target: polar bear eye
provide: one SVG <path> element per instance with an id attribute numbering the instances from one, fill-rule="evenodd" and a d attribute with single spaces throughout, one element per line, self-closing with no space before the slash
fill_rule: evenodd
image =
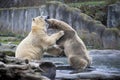
<path id="1" fill-rule="evenodd" d="M 34 17 L 32 20 L 35 21 Z"/>

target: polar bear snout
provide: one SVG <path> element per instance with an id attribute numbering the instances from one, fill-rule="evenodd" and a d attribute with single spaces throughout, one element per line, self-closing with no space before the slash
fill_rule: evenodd
<path id="1" fill-rule="evenodd" d="M 46 19 L 50 19 L 50 16 L 46 16 Z"/>
<path id="2" fill-rule="evenodd" d="M 46 16 L 45 20 L 48 24 L 48 20 L 46 19 L 50 19 L 50 16 Z"/>

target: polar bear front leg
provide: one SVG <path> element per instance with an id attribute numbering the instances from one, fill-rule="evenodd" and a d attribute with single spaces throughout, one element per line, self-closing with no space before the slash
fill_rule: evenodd
<path id="1" fill-rule="evenodd" d="M 53 34 L 48 38 L 53 39 L 53 42 L 55 39 L 55 42 L 59 39 L 64 35 L 64 31 L 60 31 L 57 33 Z"/>
<path id="2" fill-rule="evenodd" d="M 58 56 L 62 54 L 63 50 L 64 49 L 61 49 L 58 45 L 54 45 L 52 46 L 49 48 L 48 48 L 46 52 L 53 55 Z"/>
<path id="3" fill-rule="evenodd" d="M 52 35 L 47 37 L 45 40 L 46 43 L 50 46 L 54 45 L 58 39 L 59 39 L 64 35 L 64 31 L 59 31 L 58 33 L 52 34 Z"/>

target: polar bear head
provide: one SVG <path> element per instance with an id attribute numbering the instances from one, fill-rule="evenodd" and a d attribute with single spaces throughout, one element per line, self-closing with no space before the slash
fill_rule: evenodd
<path id="1" fill-rule="evenodd" d="M 32 19 L 32 30 L 46 30 L 46 23 L 47 25 L 46 20 L 47 18 L 48 20 L 49 16 L 39 16 Z"/>

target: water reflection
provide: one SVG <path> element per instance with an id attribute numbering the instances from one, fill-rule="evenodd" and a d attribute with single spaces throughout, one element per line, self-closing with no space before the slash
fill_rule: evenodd
<path id="1" fill-rule="evenodd" d="M 97 52 L 99 51 L 95 52 L 97 51 L 92 51 L 91 50 L 90 55 L 92 58 L 92 63 L 91 67 L 92 67 L 96 70 L 101 72 L 114 73 L 120 73 L 120 60 L 119 55 L 120 57 L 120 51 L 116 52 L 117 51 L 108 52 L 110 51 L 104 51 L 100 50 L 102 51 Z M 52 61 L 52 62 L 56 63 L 60 63 L 61 66 L 61 64 L 64 65 L 69 65 L 67 61 L 67 58 L 65 57 L 51 57 L 47 58 L 43 58 L 42 60 Z M 72 71 L 70 70 L 61 70 L 59 71 L 58 69 L 58 72 L 62 72 L 61 71 L 65 73 L 68 73 Z"/>

